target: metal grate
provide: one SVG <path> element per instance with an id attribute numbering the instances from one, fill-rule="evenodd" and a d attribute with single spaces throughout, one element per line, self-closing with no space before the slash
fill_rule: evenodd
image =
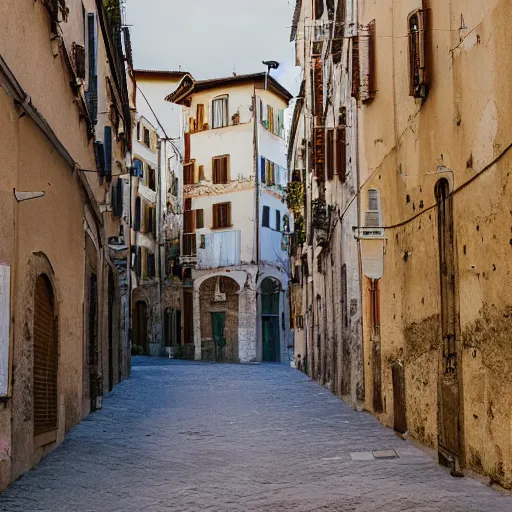
<path id="1" fill-rule="evenodd" d="M 46 276 L 40 275 L 36 281 L 34 320 L 34 372 L 33 395 L 34 427 L 34 436 L 57 429 L 57 393 L 58 357 L 57 324 L 54 309 L 54 303 L 51 285 Z"/>

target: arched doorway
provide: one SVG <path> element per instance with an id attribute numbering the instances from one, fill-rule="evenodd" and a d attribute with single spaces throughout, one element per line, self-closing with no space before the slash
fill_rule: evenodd
<path id="1" fill-rule="evenodd" d="M 135 305 L 134 324 L 133 328 L 134 330 L 134 343 L 141 353 L 148 354 L 149 350 L 147 336 L 147 307 L 146 302 L 142 301 L 137 301 Z"/>
<path id="2" fill-rule="evenodd" d="M 52 286 L 47 276 L 41 273 L 36 280 L 34 307 L 34 322 L 33 401 L 34 435 L 43 434 L 57 429 L 58 377 L 58 334 L 54 295 Z"/>
<path id="3" fill-rule="evenodd" d="M 238 318 L 239 314 L 239 284 L 234 280 L 226 276 L 215 276 L 204 281 L 200 287 L 200 316 L 201 338 L 201 360 L 224 362 L 239 362 Z"/>
<path id="4" fill-rule="evenodd" d="M 268 277 L 263 280 L 261 286 L 261 300 L 262 322 L 262 359 L 266 362 L 280 362 L 280 305 L 281 283 L 276 279 Z"/>

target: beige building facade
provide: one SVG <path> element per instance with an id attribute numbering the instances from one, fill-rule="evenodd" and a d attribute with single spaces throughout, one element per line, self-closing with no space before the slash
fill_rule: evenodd
<path id="1" fill-rule="evenodd" d="M 506 50 L 511 11 L 506 1 L 494 0 L 478 6 L 469 1 L 399 0 L 384 2 L 298 2 L 293 32 L 304 70 L 305 85 L 295 119 L 297 128 L 290 154 L 292 169 L 304 169 L 304 216 L 314 216 L 314 200 L 322 194 L 315 190 L 315 149 L 325 156 L 325 172 L 330 174 L 330 112 L 345 105 L 338 127 L 345 124 L 346 192 L 332 196 L 334 181 L 325 180 L 325 198 L 342 214 L 336 214 L 338 225 L 353 215 L 332 250 L 334 261 L 346 263 L 347 277 L 341 272 L 341 282 L 359 283 L 359 306 L 351 308 L 358 294 L 348 298 L 350 316 L 356 309 L 362 344 L 359 349 L 364 377 L 360 405 L 374 413 L 384 424 L 438 451 L 440 460 L 456 474 L 470 469 L 507 488 L 512 487 L 512 459 L 510 361 L 508 346 L 512 330 L 509 320 L 512 296 L 507 282 L 510 275 L 510 187 L 508 178 L 510 163 L 510 56 Z M 297 289 L 302 315 L 319 310 L 316 272 L 330 274 L 308 256 L 310 277 Z M 328 311 L 324 315 L 325 334 L 315 338 L 315 330 L 295 325 L 296 359 L 307 351 L 309 364 L 308 335 L 322 352 L 332 316 Z M 315 99 L 323 91 L 324 133 L 315 132 Z M 320 53 L 318 39 L 328 40 L 331 56 L 322 48 L 323 78 L 315 82 L 316 55 Z M 305 232 L 309 252 L 318 250 L 313 226 Z M 340 47 L 343 65 L 340 69 L 329 64 Z M 319 365 L 308 373 L 329 385 Z M 318 12 L 327 23 L 327 33 L 317 26 Z M 334 309 L 345 308 L 346 300 L 335 298 Z M 343 331 L 334 332 L 338 347 L 343 345 Z M 296 265 L 304 250 L 291 253 Z M 326 351 L 327 359 L 339 357 L 331 348 Z M 317 32 L 307 35 L 308 23 Z"/>
<path id="2" fill-rule="evenodd" d="M 129 374 L 129 358 L 127 318 L 121 306 L 126 291 L 126 251 L 122 250 L 122 222 L 114 208 L 118 175 L 123 174 L 130 145 L 124 134 L 131 124 L 124 78 L 124 62 L 112 40 L 113 34 L 120 35 L 121 25 L 115 10 L 105 9 L 102 2 L 61 2 L 23 2 L 0 7 L 0 114 L 3 126 L 0 149 L 4 163 L 3 170 L 0 232 L 3 240 L 0 251 L 0 439 L 0 487 L 4 488 L 57 446 L 72 427 L 92 411 L 102 406 L 103 394 Z"/>

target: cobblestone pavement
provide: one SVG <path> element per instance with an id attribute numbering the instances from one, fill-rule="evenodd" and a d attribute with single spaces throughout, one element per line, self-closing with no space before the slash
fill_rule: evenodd
<path id="1" fill-rule="evenodd" d="M 93 414 L 70 433 L 62 446 L 0 496 L 0 511 L 36 512 L 227 511 L 422 511 L 512 511 L 512 499 L 470 478 L 455 479 L 423 453 L 382 426 L 369 414 L 355 412 L 326 390 L 295 370 L 279 365 L 218 365 L 140 358 L 134 361 L 132 377 L 105 398 L 103 410 Z M 350 453 L 394 449 L 401 457 L 394 459 L 352 460 Z"/>

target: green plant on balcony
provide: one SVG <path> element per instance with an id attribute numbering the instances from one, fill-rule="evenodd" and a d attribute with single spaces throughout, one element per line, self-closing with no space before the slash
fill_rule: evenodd
<path id="1" fill-rule="evenodd" d="M 286 200 L 289 210 L 293 212 L 296 216 L 301 214 L 303 210 L 304 206 L 304 188 L 302 182 L 291 182 L 287 184 L 286 193 Z"/>

